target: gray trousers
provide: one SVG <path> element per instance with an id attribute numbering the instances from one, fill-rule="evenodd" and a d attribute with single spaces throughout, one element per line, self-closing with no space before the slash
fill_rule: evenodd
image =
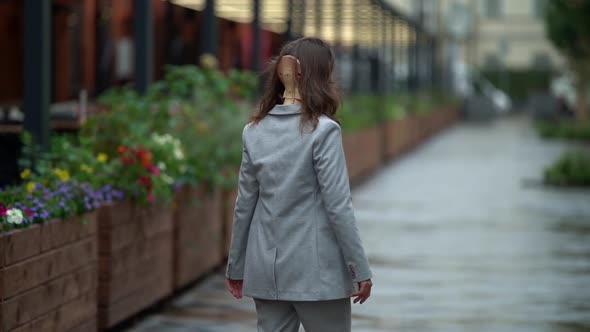
<path id="1" fill-rule="evenodd" d="M 258 318 L 257 322 L 258 332 L 298 332 L 301 323 L 306 332 L 351 332 L 351 301 L 349 297 L 343 299 L 320 301 L 282 301 L 254 299 Z"/>

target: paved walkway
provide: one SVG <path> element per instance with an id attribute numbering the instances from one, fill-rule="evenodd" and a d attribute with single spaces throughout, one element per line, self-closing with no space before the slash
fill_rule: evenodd
<path id="1" fill-rule="evenodd" d="M 354 203 L 359 226 L 375 273 L 373 297 L 366 304 L 353 306 L 353 330 L 358 332 L 396 331 L 468 332 L 554 331 L 590 331 L 590 191 L 549 189 L 540 185 L 542 170 L 566 148 L 562 143 L 541 141 L 524 118 L 497 121 L 489 126 L 462 124 L 449 130 L 405 158 L 384 168 L 369 181 L 354 191 Z M 137 324 L 130 332 L 227 331 L 256 332 L 253 302 L 249 299 L 235 301 L 224 289 L 222 275 L 218 272 L 156 314 Z"/>

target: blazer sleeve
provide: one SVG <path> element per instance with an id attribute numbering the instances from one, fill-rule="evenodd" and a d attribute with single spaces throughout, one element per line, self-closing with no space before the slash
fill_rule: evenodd
<path id="1" fill-rule="evenodd" d="M 259 185 L 254 171 L 252 165 L 250 157 L 245 144 L 243 144 L 242 160 L 239 173 L 238 188 L 238 193 L 235 205 L 233 226 L 231 243 L 225 276 L 231 279 L 242 280 L 244 274 L 245 256 L 250 226 L 259 195 Z"/>
<path id="2" fill-rule="evenodd" d="M 313 158 L 314 166 L 324 204 L 327 211 L 329 220 L 351 275 L 353 282 L 359 282 L 372 278 L 372 273 L 358 231 L 354 214 L 345 157 L 342 144 L 342 138 L 340 126 L 334 122 L 329 122 L 325 129 L 320 132 L 318 138 L 313 147 Z"/>

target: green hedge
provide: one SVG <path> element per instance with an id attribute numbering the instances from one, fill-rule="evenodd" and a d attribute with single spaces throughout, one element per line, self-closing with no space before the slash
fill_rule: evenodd
<path id="1" fill-rule="evenodd" d="M 383 109 L 381 97 L 377 95 L 353 95 L 343 98 L 341 108 L 337 114 L 339 120 L 344 131 L 354 131 L 370 127 L 380 122 L 381 117 L 380 113 Z"/>
<path id="2" fill-rule="evenodd" d="M 382 95 L 372 94 L 354 95 L 344 96 L 341 108 L 337 115 L 342 127 L 346 131 L 354 131 L 370 127 L 388 120 L 399 119 L 404 117 L 408 114 L 417 113 L 428 113 L 450 104 L 455 104 L 456 100 L 445 94 L 437 93 L 424 93 L 420 94 L 398 94 Z"/>
<path id="3" fill-rule="evenodd" d="M 545 182 L 552 185 L 569 186 L 590 186 L 590 154 L 580 151 L 572 151 L 566 153 L 552 165 L 546 169 L 544 174 Z"/>
<path id="4" fill-rule="evenodd" d="M 537 129 L 540 135 L 544 138 L 558 138 L 574 140 L 586 141 L 590 141 L 590 122 L 578 123 L 569 121 L 567 122 L 544 122 L 537 124 Z"/>
<path id="5" fill-rule="evenodd" d="M 551 72 L 544 70 L 527 70 L 509 69 L 505 71 L 501 69 L 496 70 L 485 70 L 480 72 L 480 75 L 491 82 L 495 86 L 501 90 L 507 92 L 510 97 L 514 100 L 526 100 L 531 92 L 538 90 L 545 90 L 549 87 L 551 76 Z"/>

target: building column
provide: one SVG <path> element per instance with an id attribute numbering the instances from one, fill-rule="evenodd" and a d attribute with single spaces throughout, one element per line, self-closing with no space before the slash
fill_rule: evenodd
<path id="1" fill-rule="evenodd" d="M 51 25 L 51 1 L 25 0 L 24 5 L 24 48 L 24 89 L 23 108 L 25 115 L 24 130 L 32 134 L 35 143 L 40 145 L 46 151 L 49 147 L 49 126 L 50 116 L 49 111 L 51 96 Z"/>
<path id="2" fill-rule="evenodd" d="M 431 39 L 431 66 L 431 85 L 433 89 L 440 90 L 439 81 L 439 72 L 440 68 L 439 63 L 439 56 L 438 58 L 439 53 L 438 42 L 434 35 Z"/>
<path id="3" fill-rule="evenodd" d="M 360 42 L 362 35 L 362 26 L 364 22 L 364 17 L 360 1 L 355 1 L 352 5 L 356 14 L 353 18 L 353 23 L 354 29 L 353 33 L 354 37 L 353 38 L 354 42 L 352 52 L 352 80 L 351 89 L 353 93 L 358 93 L 360 89 L 359 79 L 360 63 Z"/>
<path id="4" fill-rule="evenodd" d="M 392 12 L 391 21 L 391 38 L 390 43 L 391 51 L 391 88 L 395 90 L 396 74 L 396 64 L 399 60 L 400 59 L 396 59 L 396 24 L 396 18 Z"/>
<path id="5" fill-rule="evenodd" d="M 293 13 L 296 18 L 293 23 L 295 24 L 294 33 L 296 38 L 302 37 L 304 36 L 306 19 L 306 0 L 299 0 L 294 2 L 294 13 Z"/>
<path id="6" fill-rule="evenodd" d="M 201 26 L 202 54 L 209 54 L 217 56 L 217 48 L 218 44 L 217 31 L 218 30 L 217 23 L 217 19 L 215 15 L 215 0 L 206 0 L 203 14 L 203 18 Z"/>
<path id="7" fill-rule="evenodd" d="M 415 55 L 416 35 L 415 30 L 413 30 L 413 27 L 410 27 L 409 36 L 407 47 L 407 83 L 409 91 L 414 91 L 415 86 L 414 82 L 415 78 L 415 63 L 416 59 Z"/>
<path id="8" fill-rule="evenodd" d="M 287 20 L 286 39 L 289 40 L 294 40 L 293 24 L 294 8 L 294 0 L 288 0 L 287 5 Z"/>
<path id="9" fill-rule="evenodd" d="M 388 35 L 389 21 L 389 17 L 387 12 L 383 5 L 380 7 L 381 17 L 381 30 L 382 38 L 380 48 L 382 67 L 380 77 L 382 91 L 385 92 L 388 90 L 390 75 L 386 74 L 389 72 L 388 68 L 389 64 L 387 63 L 388 57 L 388 47 L 387 49 L 388 41 L 387 39 Z"/>
<path id="10" fill-rule="evenodd" d="M 314 15 L 315 19 L 314 25 L 315 23 L 315 35 L 320 38 L 322 37 L 322 1 L 320 0 L 315 0 L 315 11 Z"/>
<path id="11" fill-rule="evenodd" d="M 371 75 L 371 88 L 373 92 L 382 93 L 381 85 L 382 71 L 381 65 L 380 52 L 381 51 L 380 46 L 381 41 L 378 35 L 381 24 L 382 26 L 380 11 L 375 5 L 371 4 L 370 6 L 371 34 L 372 38 L 371 39 L 370 61 Z"/>
<path id="12" fill-rule="evenodd" d="M 335 1 L 334 10 L 334 18 L 335 40 L 335 44 L 339 46 L 341 45 L 342 41 L 342 15 L 343 9 L 342 0 L 333 0 Z"/>
<path id="13" fill-rule="evenodd" d="M 415 59 L 413 63 L 413 67 L 415 86 L 417 90 L 422 90 L 422 70 L 421 66 L 423 66 L 423 60 L 422 37 L 422 33 L 418 30 L 415 35 L 416 36 L 415 41 L 415 56 L 414 54 Z"/>
<path id="14" fill-rule="evenodd" d="M 253 14 L 253 20 L 252 24 L 253 34 L 252 64 L 252 68 L 254 72 L 260 72 L 260 60 L 261 32 L 260 9 L 260 0 L 253 0 L 253 8 L 252 6 Z"/>
<path id="15" fill-rule="evenodd" d="M 134 0 L 134 20 L 135 56 L 135 86 L 137 91 L 142 94 L 146 92 L 153 79 L 153 37 L 152 18 L 153 9 L 151 0 Z"/>

